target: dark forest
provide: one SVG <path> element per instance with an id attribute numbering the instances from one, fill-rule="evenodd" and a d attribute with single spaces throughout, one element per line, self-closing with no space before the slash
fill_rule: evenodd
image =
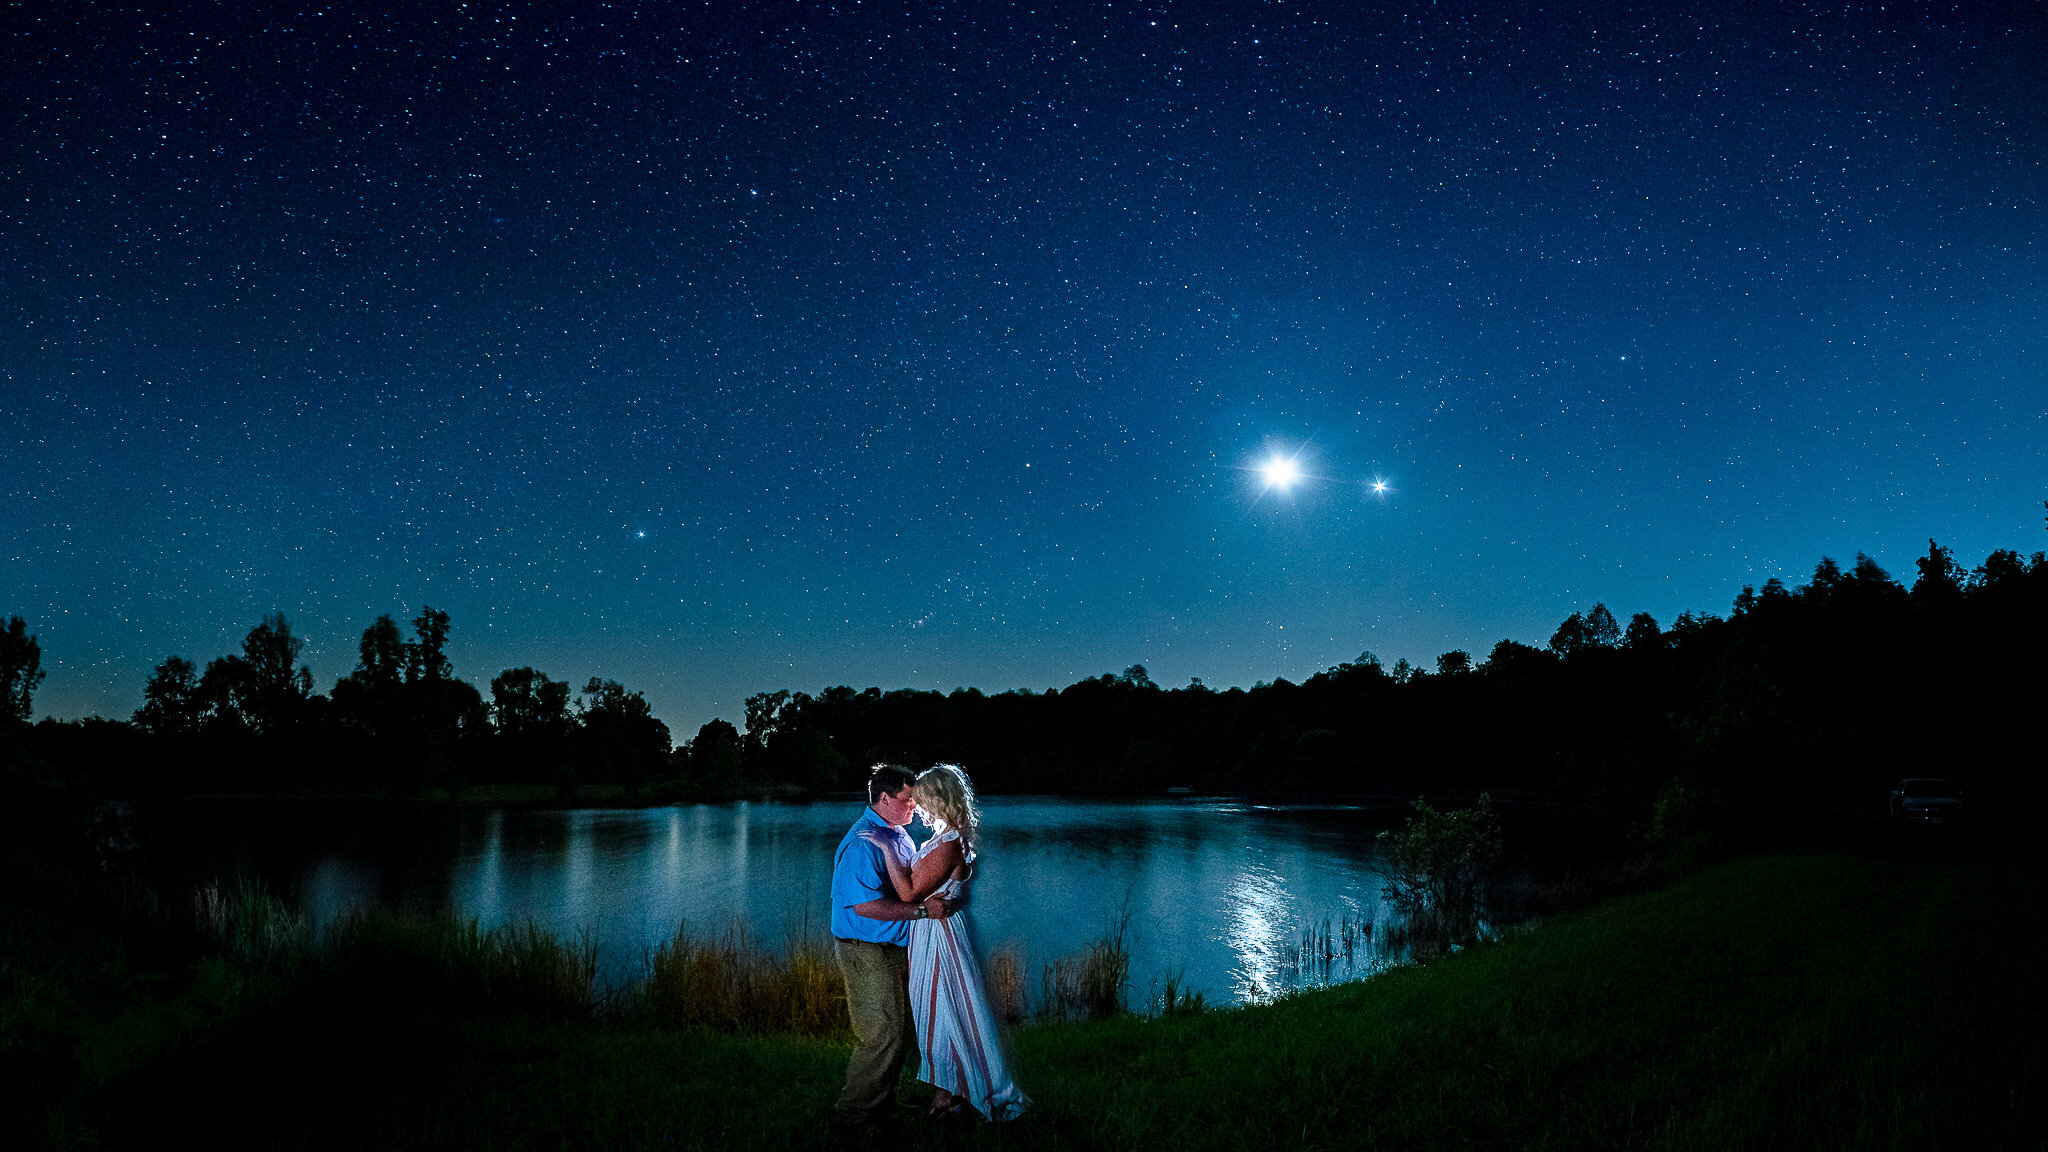
<path id="1" fill-rule="evenodd" d="M 1625 813 L 1642 828 L 1669 828 L 1813 805 L 1873 805 L 1900 775 L 1948 775 L 1966 783 L 1980 807 L 2041 804 L 2040 703 L 2048 686 L 2048 555 L 1999 550 L 1969 571 L 1932 540 L 1909 587 L 1861 555 L 1848 567 L 1823 558 L 1804 585 L 1744 588 L 1726 615 L 1685 613 L 1666 626 L 1640 612 L 1624 623 L 1603 604 L 1569 616 L 1542 647 L 1504 639 L 1482 657 L 1448 651 L 1430 669 L 1364 655 L 1296 683 L 1283 679 L 1246 688 L 1160 687 L 1137 665 L 1042 693 L 857 689 L 763 692 L 749 699 L 740 724 L 714 719 L 678 746 L 638 692 L 595 678 L 578 691 L 528 666 L 501 671 L 484 691 L 456 677 L 443 652 L 451 621 L 430 607 L 413 620 L 409 639 L 388 616 L 363 631 L 358 667 L 324 695 L 314 692 L 288 621 L 272 615 L 250 631 L 242 651 L 197 665 L 176 655 L 159 665 L 132 720 L 26 721 L 40 668 L 37 642 L 17 617 L 4 636 L 12 787 L 134 798 L 225 791 L 374 792 L 399 797 L 458 795 L 463 785 L 506 782 L 615 785 L 612 802 L 650 803 L 855 790 L 871 762 L 960 762 L 989 793 L 1138 794 L 1182 790 L 1260 795 L 1519 795 Z"/>

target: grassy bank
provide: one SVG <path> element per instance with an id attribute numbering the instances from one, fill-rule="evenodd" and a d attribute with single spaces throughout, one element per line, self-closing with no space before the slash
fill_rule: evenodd
<path id="1" fill-rule="evenodd" d="M 1251 1009 L 1025 1028 L 1018 1037 L 1024 1084 L 1040 1105 L 1027 1119 L 1003 1128 L 934 1128 L 915 1120 L 857 1143 L 879 1148 L 992 1147 L 2043 1147 L 2048 1080 L 2037 1022 L 2048 1015 L 2040 957 L 2047 938 L 2040 869 L 1937 844 L 1905 852 L 1749 858 L 1546 925 L 1539 932 L 1373 980 Z M 41 1047 L 31 1066 L 17 1045 L 6 1070 L 35 1077 L 36 1093 L 13 1096 L 19 1133 L 58 1143 L 248 1147 L 811 1147 L 833 1142 L 826 1116 L 844 1068 L 847 1041 L 554 1020 L 539 1014 L 454 1008 L 443 995 L 394 993 L 388 985 L 328 984 L 255 1009 L 211 1019 L 203 980 L 171 1002 L 105 1012 L 60 1050 L 49 1016 L 65 994 L 98 1004 L 90 987 L 46 989 L 44 1015 L 15 1029 Z M 99 939 L 68 939 L 66 969 L 125 979 Z M 118 1035 L 141 1020 L 158 1030 L 125 1049 Z"/>

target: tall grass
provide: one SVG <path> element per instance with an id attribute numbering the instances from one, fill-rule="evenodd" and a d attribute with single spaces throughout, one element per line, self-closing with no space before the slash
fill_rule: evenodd
<path id="1" fill-rule="evenodd" d="M 297 970 L 314 954 L 314 938 L 303 916 L 255 881 L 240 879 L 226 892 L 217 881 L 197 889 L 193 901 L 194 922 L 200 934 L 232 963 L 242 969 L 269 972 Z"/>
<path id="2" fill-rule="evenodd" d="M 378 907 L 353 910 L 330 927 L 321 959 L 323 977 L 400 994 L 427 994 L 464 1004 L 513 1010 L 552 1019 L 578 1019 L 593 1016 L 606 1000 L 597 985 L 597 944 L 587 931 L 565 940 L 532 921 L 487 929 L 475 918 L 461 918 L 447 911 L 413 916 Z"/>
<path id="3" fill-rule="evenodd" d="M 383 907 L 356 907 L 318 935 L 301 914 L 257 883 L 243 878 L 227 888 L 217 882 L 196 889 L 193 900 L 194 925 L 230 968 L 242 975 L 305 976 L 323 981 L 375 986 L 381 993 L 427 993 L 469 1004 L 514 1008 L 556 1018 L 587 1017 L 598 1005 L 596 942 L 586 932 L 567 942 L 534 922 L 484 929 L 477 918 L 460 918 L 446 911 L 423 915 L 399 913 Z"/>
<path id="4" fill-rule="evenodd" d="M 1126 1012 L 1125 993 L 1129 979 L 1131 958 L 1126 939 L 1130 915 L 1128 911 L 1116 913 L 1102 939 L 1089 944 L 1080 955 L 1049 961 L 1042 970 L 1040 1016 L 1047 1019 L 1106 1019 Z"/>
<path id="5" fill-rule="evenodd" d="M 1021 954 L 1015 947 L 1006 947 L 989 954 L 985 979 L 992 1012 L 1006 1025 L 1014 1026 L 1022 1022 L 1026 1016 L 1024 981 L 1024 966 Z"/>
<path id="6" fill-rule="evenodd" d="M 717 935 L 692 938 L 687 922 L 679 925 L 674 936 L 647 953 L 641 995 L 654 1022 L 665 1028 L 703 1026 L 768 1033 L 833 1034 L 848 1027 L 844 980 L 826 942 L 803 928 L 793 931 L 780 956 L 760 945 L 743 923 L 735 920 Z"/>
<path id="7" fill-rule="evenodd" d="M 1292 980 L 1320 984 L 1367 975 L 1385 965 L 1386 956 L 1375 949 L 1375 923 L 1369 918 L 1353 919 L 1347 912 L 1334 921 L 1326 917 L 1319 923 L 1310 923 L 1303 928 L 1298 944 L 1290 942 L 1280 946 L 1277 966 L 1280 972 Z M 1384 943 L 1387 935 L 1383 933 L 1380 938 Z"/>
<path id="8" fill-rule="evenodd" d="M 1206 1010 L 1207 1005 L 1205 993 L 1188 989 L 1185 984 L 1185 971 L 1178 971 L 1164 976 L 1163 982 L 1154 981 L 1155 994 L 1149 998 L 1148 1006 L 1155 1015 L 1166 1018 L 1195 1014 Z"/>

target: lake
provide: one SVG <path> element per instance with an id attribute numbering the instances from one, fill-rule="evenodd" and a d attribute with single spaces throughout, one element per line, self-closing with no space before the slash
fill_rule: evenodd
<path id="1" fill-rule="evenodd" d="M 854 799 L 837 802 L 576 810 L 238 805 L 216 813 L 220 871 L 259 875 L 320 925 L 364 901 L 419 908 L 450 907 L 492 926 L 532 920 L 561 934 L 594 933 L 604 977 L 616 981 L 636 978 L 644 952 L 686 922 L 694 936 L 715 933 L 738 921 L 777 948 L 793 932 L 823 933 L 833 849 L 862 808 Z M 1376 866 L 1375 833 L 1399 820 L 1398 809 L 1337 805 L 1256 805 L 1230 799 L 1184 798 L 1150 801 L 998 797 L 984 799 L 982 862 L 972 909 L 984 947 L 1020 949 L 1032 990 L 1044 962 L 1078 954 L 1127 912 L 1132 1004 L 1141 1007 L 1169 974 L 1216 1005 L 1260 1000 L 1302 985 L 1367 975 L 1390 961 L 1378 944 L 1390 919 Z M 1303 963 L 1304 933 L 1327 925 L 1340 940 L 1334 960 Z M 1376 926 L 1346 958 L 1340 941 L 1345 923 Z"/>

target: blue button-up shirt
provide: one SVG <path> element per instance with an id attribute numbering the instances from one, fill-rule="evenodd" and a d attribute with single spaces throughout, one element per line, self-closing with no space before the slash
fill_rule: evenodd
<path id="1" fill-rule="evenodd" d="M 864 829 L 877 829 L 894 837 L 896 856 L 907 868 L 914 859 L 914 844 L 906 830 L 886 824 L 870 806 L 850 828 L 836 850 L 832 882 L 831 931 L 835 937 L 888 944 L 908 945 L 909 922 L 876 920 L 853 912 L 852 906 L 883 898 L 896 899 L 897 894 L 887 875 L 880 850 L 860 837 Z"/>

